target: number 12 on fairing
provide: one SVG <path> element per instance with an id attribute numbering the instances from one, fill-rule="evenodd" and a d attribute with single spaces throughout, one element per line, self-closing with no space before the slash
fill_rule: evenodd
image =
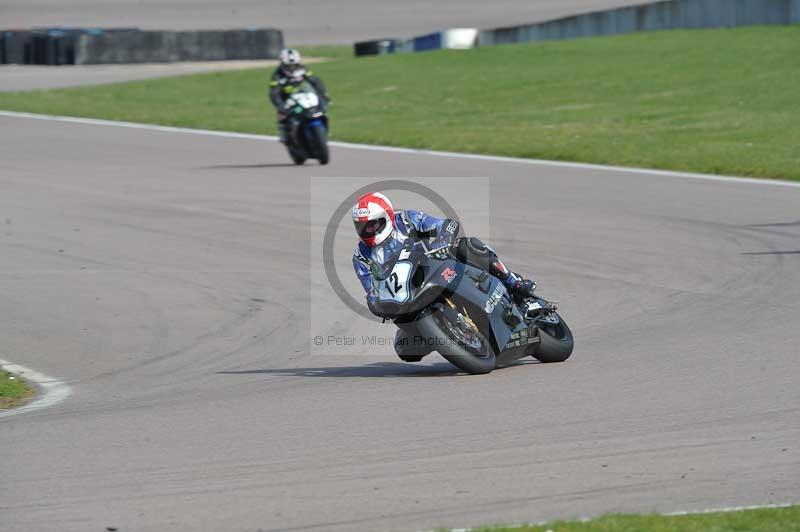
<path id="1" fill-rule="evenodd" d="M 380 285 L 379 298 L 385 301 L 395 301 L 399 303 L 405 302 L 409 298 L 408 287 L 408 282 L 411 270 L 411 263 L 407 262 L 398 262 L 394 267 L 392 272 L 388 278 Z"/>

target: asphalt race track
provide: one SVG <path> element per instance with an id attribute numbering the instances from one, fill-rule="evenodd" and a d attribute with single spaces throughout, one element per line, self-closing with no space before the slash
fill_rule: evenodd
<path id="1" fill-rule="evenodd" d="M 9 531 L 289 530 L 413 530 L 591 515 L 611 511 L 669 511 L 800 501 L 800 188 L 582 168 L 443 157 L 335 147 L 331 166 L 291 167 L 281 146 L 270 141 L 0 117 L 0 356 L 68 382 L 74 394 L 56 406 L 0 419 L 0 530 Z M 344 309 L 319 275 L 318 241 L 325 227 L 317 220 L 357 186 L 382 177 L 420 181 L 416 176 L 446 176 L 420 180 L 452 201 L 474 233 L 487 235 L 510 267 L 536 276 L 544 296 L 557 299 L 578 340 L 574 356 L 564 364 L 544 365 L 529 361 L 479 377 L 461 376 L 436 354 L 419 365 L 402 364 L 387 347 L 314 348 L 314 335 L 392 335 L 389 326 L 367 321 Z M 343 222 L 335 262 L 352 288 L 348 255 L 353 238 Z"/>
<path id="2" fill-rule="evenodd" d="M 222 2 L 199 0 L 4 0 L 0 6 L 0 19 L 4 28 L 20 28 L 38 26 L 79 26 L 140 27 L 146 29 L 198 29 L 260 27 L 282 28 L 288 45 L 311 44 L 352 44 L 355 40 L 388 38 L 408 38 L 422 33 L 457 27 L 487 28 L 535 22 L 589 11 L 651 2 L 655 0 L 492 0 L 451 0 L 435 2 L 428 0 L 296 0 L 229 0 Z"/>
<path id="3" fill-rule="evenodd" d="M 121 82 L 209 72 L 256 68 L 265 68 L 264 72 L 270 72 L 278 62 L 271 60 L 231 61 L 125 64 L 51 66 L 29 65 L 0 65 L 0 92 L 71 87 Z"/>

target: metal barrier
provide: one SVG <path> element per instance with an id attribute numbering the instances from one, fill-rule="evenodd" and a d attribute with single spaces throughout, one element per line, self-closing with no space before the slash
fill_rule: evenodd
<path id="1" fill-rule="evenodd" d="M 356 56 L 414 52 L 442 49 L 464 49 L 471 48 L 476 45 L 479 31 L 474 28 L 454 28 L 417 37 L 405 41 L 394 39 L 387 39 L 355 43 L 354 47 Z"/>
<path id="2" fill-rule="evenodd" d="M 481 46 L 611 35 L 642 31 L 678 29 L 722 28 L 755 25 L 784 25 L 800 23 L 800 0 L 667 0 L 659 2 L 577 15 L 540 23 L 481 31 L 477 42 Z"/>
<path id="3" fill-rule="evenodd" d="M 456 49 L 547 40 L 569 39 L 644 31 L 679 29 L 719 28 L 756 25 L 784 25 L 800 23 L 800 0 L 664 0 L 652 3 L 619 8 L 566 17 L 539 23 L 479 31 L 474 29 L 452 29 L 421 36 L 404 41 L 394 39 L 356 43 L 356 55 L 373 55 L 381 53 L 403 53 L 452 48 Z M 392 42 L 391 47 L 365 46 L 369 43 Z"/>

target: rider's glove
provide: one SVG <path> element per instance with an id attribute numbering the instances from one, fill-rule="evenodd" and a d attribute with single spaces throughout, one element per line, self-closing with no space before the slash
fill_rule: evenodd
<path id="1" fill-rule="evenodd" d="M 446 260 L 450 255 L 450 241 L 447 239 L 436 239 L 431 246 L 431 255 L 435 258 L 439 260 Z"/>
<path id="2" fill-rule="evenodd" d="M 460 225 L 458 221 L 450 219 L 444 219 L 440 228 L 438 231 L 438 239 L 444 240 L 450 243 L 454 242 L 458 235 L 460 229 Z"/>
<path id="3" fill-rule="evenodd" d="M 460 225 L 456 220 L 449 219 L 445 219 L 438 231 L 437 237 L 431 246 L 432 256 L 438 259 L 443 260 L 447 259 L 450 254 L 450 247 L 456 239 L 459 231 Z"/>

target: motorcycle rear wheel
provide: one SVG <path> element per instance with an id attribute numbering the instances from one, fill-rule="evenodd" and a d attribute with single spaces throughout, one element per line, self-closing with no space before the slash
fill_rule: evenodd
<path id="1" fill-rule="evenodd" d="M 436 310 L 426 316 L 417 323 L 418 331 L 431 341 L 435 341 L 436 345 L 431 346 L 436 350 L 448 361 L 463 371 L 472 374 L 486 374 L 494 370 L 496 366 L 496 354 L 488 339 L 478 330 L 471 330 L 472 341 L 467 343 L 461 333 L 456 330 L 460 326 L 451 322 L 443 312 Z"/>

